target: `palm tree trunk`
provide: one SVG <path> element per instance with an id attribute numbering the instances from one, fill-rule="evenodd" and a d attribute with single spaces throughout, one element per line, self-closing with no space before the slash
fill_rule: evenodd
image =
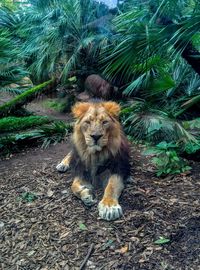
<path id="1" fill-rule="evenodd" d="M 182 56 L 195 71 L 196 72 L 200 75 L 200 52 L 195 49 L 191 43 L 190 41 L 185 48 L 182 53 Z"/>

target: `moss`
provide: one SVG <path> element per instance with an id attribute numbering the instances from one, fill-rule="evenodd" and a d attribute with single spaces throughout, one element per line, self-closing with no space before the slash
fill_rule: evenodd
<path id="1" fill-rule="evenodd" d="M 55 110 L 59 112 L 62 112 L 63 111 L 64 103 L 63 101 L 59 101 L 58 99 L 54 100 L 47 100 L 44 102 L 44 106 L 47 108 L 49 108 Z"/>
<path id="2" fill-rule="evenodd" d="M 36 116 L 18 117 L 13 117 L 9 116 L 11 117 L 7 117 L 0 119 L 0 129 L 1 133 L 6 132 L 21 130 L 22 130 L 36 126 L 37 126 L 48 123 L 52 120 L 45 116 Z"/>
<path id="3" fill-rule="evenodd" d="M 70 112 L 71 110 L 72 105 L 75 103 L 75 97 L 73 95 L 69 95 L 71 96 L 68 96 L 64 98 L 59 98 L 51 100 L 46 100 L 44 103 L 44 105 L 46 108 L 50 108 L 62 113 Z"/>
<path id="4" fill-rule="evenodd" d="M 0 107 L 0 117 L 9 115 L 13 111 L 26 104 L 34 99 L 37 95 L 37 94 L 41 94 L 46 88 L 48 85 L 54 82 L 54 80 L 53 79 L 48 81 L 34 87 L 17 96 L 13 99 L 12 100 L 7 102 L 1 106 Z"/>

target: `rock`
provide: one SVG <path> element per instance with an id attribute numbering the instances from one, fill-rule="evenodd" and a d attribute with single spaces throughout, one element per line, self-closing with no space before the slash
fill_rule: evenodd
<path id="1" fill-rule="evenodd" d="M 33 85 L 33 84 L 29 77 L 24 77 L 24 79 L 23 77 L 19 83 L 20 86 L 27 87 L 32 87 Z"/>
<path id="2" fill-rule="evenodd" d="M 89 100 L 90 98 L 89 94 L 85 91 L 77 95 L 76 99 L 81 102 L 85 102 Z"/>
<path id="3" fill-rule="evenodd" d="M 13 89 L 21 87 L 17 84 L 13 83 L 10 84 L 5 87 L 13 88 Z"/>
<path id="4" fill-rule="evenodd" d="M 95 98 L 101 98 L 107 100 L 112 99 L 114 94 L 116 90 L 114 86 L 113 86 L 108 82 L 96 74 L 91 74 L 93 75 L 88 76 L 85 82 L 85 89 L 88 93 L 90 95 Z"/>

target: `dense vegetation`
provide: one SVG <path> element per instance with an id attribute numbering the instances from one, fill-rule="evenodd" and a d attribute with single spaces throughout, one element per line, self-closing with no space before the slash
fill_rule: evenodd
<path id="1" fill-rule="evenodd" d="M 179 155 L 194 153 L 200 149 L 199 133 L 200 69 L 200 4 L 198 0 L 181 0 L 177 1 L 169 0 L 128 0 L 118 1 L 117 7 L 111 7 L 100 1 L 88 0 L 32 0 L 20 3 L 4 0 L 0 7 L 0 91 L 15 94 L 14 99 L 0 106 L 0 116 L 6 116 L 15 115 L 22 107 L 36 97 L 35 90 L 42 86 L 43 91 L 48 82 L 54 82 L 47 89 L 63 86 L 67 87 L 70 77 L 75 77 L 79 92 L 84 90 L 84 81 L 89 74 L 99 74 L 117 87 L 123 108 L 121 118 L 126 132 L 132 140 L 141 142 L 153 147 L 158 159 L 154 160 L 158 167 L 158 174 L 178 173 L 188 169 L 188 167 Z M 20 81 L 27 76 L 31 78 L 34 85 L 40 85 L 28 90 L 20 85 Z M 174 162 L 173 169 L 168 165 Z"/>

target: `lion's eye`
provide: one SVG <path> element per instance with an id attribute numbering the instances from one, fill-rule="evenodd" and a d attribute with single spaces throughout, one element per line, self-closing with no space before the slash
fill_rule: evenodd
<path id="1" fill-rule="evenodd" d="M 88 120 L 84 122 L 86 123 L 85 124 L 89 125 L 90 123 L 90 121 Z"/>
<path id="2" fill-rule="evenodd" d="M 106 120 L 105 120 L 101 123 L 104 125 L 108 124 L 109 122 Z"/>

